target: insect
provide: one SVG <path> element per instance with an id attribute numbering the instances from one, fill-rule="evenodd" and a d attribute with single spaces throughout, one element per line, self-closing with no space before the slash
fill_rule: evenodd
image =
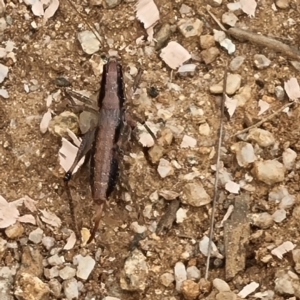
<path id="1" fill-rule="evenodd" d="M 98 99 L 98 110 L 94 110 L 98 113 L 98 124 L 92 128 L 84 135 L 76 157 L 69 171 L 65 173 L 64 181 L 67 182 L 71 179 L 74 169 L 80 160 L 91 150 L 90 177 L 90 183 L 93 201 L 95 205 L 94 225 L 88 243 L 90 243 L 94 238 L 104 211 L 108 203 L 108 199 L 115 186 L 118 175 L 118 163 L 119 147 L 118 143 L 125 124 L 125 119 L 124 106 L 125 98 L 122 68 L 116 57 L 110 57 L 104 66 L 100 91 Z"/>

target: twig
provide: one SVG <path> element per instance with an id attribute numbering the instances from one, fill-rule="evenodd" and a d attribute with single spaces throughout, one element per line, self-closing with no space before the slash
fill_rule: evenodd
<path id="1" fill-rule="evenodd" d="M 263 124 L 265 122 L 271 119 L 281 112 L 286 108 L 291 106 L 296 103 L 295 102 L 291 102 L 284 105 L 279 109 L 270 115 L 264 118 L 260 121 L 255 124 L 251 125 L 251 126 L 240 131 L 239 131 L 230 137 L 231 138 L 241 134 L 247 132 L 251 129 L 256 128 Z"/>
<path id="2" fill-rule="evenodd" d="M 224 75 L 223 88 L 222 101 L 221 106 L 221 110 L 220 125 L 218 142 L 217 149 L 217 150 L 216 173 L 214 187 L 214 194 L 212 206 L 212 210 L 210 222 L 210 230 L 209 237 L 208 252 L 206 264 L 205 277 L 206 281 L 208 278 L 210 261 L 212 246 L 212 242 L 214 231 L 215 215 L 216 205 L 218 197 L 219 172 L 220 166 L 220 160 L 222 143 L 223 139 L 224 122 L 224 109 L 226 97 L 227 74 L 228 72 L 228 66 L 227 64 Z"/>

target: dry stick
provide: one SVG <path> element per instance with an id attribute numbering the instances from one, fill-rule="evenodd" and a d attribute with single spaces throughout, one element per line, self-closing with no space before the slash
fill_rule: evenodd
<path id="1" fill-rule="evenodd" d="M 214 194 L 212 206 L 212 210 L 210 224 L 209 242 L 208 247 L 208 252 L 206 264 L 205 277 L 206 281 L 208 279 L 210 260 L 211 254 L 212 242 L 214 230 L 215 215 L 216 205 L 218 197 L 218 188 L 219 178 L 220 156 L 223 137 L 224 123 L 223 121 L 224 117 L 224 110 L 226 95 L 227 76 L 228 70 L 228 66 L 227 64 L 225 71 L 223 85 L 223 93 L 222 97 L 221 110 L 220 125 L 218 142 L 217 149 L 217 150 L 216 173 L 214 187 Z"/>
<path id="2" fill-rule="evenodd" d="M 209 14 L 218 25 L 221 29 L 233 37 L 239 40 L 245 40 L 250 42 L 253 44 L 263 47 L 267 47 L 273 51 L 282 53 L 282 54 L 291 59 L 300 61 L 300 52 L 281 42 L 275 39 L 268 37 L 249 31 L 238 28 L 233 27 L 227 30 L 224 27 L 212 12 L 208 8 L 207 11 Z"/>
<path id="3" fill-rule="evenodd" d="M 247 132 L 251 129 L 256 128 L 263 124 L 265 122 L 271 119 L 281 112 L 286 108 L 291 106 L 291 105 L 295 104 L 295 102 L 291 102 L 284 105 L 279 109 L 270 115 L 266 117 L 260 121 L 255 124 L 238 132 L 231 136 L 229 137 L 231 138 L 243 133 Z"/>

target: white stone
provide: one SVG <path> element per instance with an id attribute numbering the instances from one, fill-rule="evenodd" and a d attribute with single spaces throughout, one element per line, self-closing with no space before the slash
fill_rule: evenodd
<path id="1" fill-rule="evenodd" d="M 53 266 L 58 266 L 64 263 L 65 261 L 63 256 L 58 256 L 58 254 L 54 254 L 54 255 L 48 258 L 48 263 Z"/>
<path id="2" fill-rule="evenodd" d="M 78 39 L 81 45 L 84 52 L 88 54 L 92 54 L 100 50 L 100 43 L 93 32 L 88 30 L 84 30 L 86 31 L 79 32 L 78 35 Z"/>
<path id="3" fill-rule="evenodd" d="M 70 279 L 74 277 L 76 273 L 76 270 L 70 266 L 65 266 L 64 268 L 59 271 L 59 276 L 64 280 Z"/>
<path id="4" fill-rule="evenodd" d="M 78 283 L 76 279 L 74 278 L 70 279 L 69 279 L 63 282 L 63 286 L 64 292 L 65 295 L 68 300 L 78 299 L 79 295 L 78 287 L 77 283 Z"/>
<path id="5" fill-rule="evenodd" d="M 78 265 L 77 268 L 76 276 L 81 279 L 86 280 L 87 280 L 90 274 L 94 268 L 96 263 L 94 259 L 90 256 L 88 255 L 84 257 L 82 255 L 78 255 L 74 258 Z"/>
<path id="6" fill-rule="evenodd" d="M 36 244 L 40 243 L 42 240 L 43 234 L 43 230 L 40 228 L 38 228 L 36 229 L 31 232 L 30 232 L 29 236 L 29 240 Z"/>
<path id="7" fill-rule="evenodd" d="M 250 143 L 243 142 L 239 142 L 237 143 L 236 143 L 231 146 L 231 150 L 236 153 L 236 158 L 239 165 L 239 166 L 243 167 L 247 167 L 249 164 L 253 163 L 256 159 L 256 158 L 253 147 Z"/>
<path id="8" fill-rule="evenodd" d="M 250 130 L 248 135 L 246 139 L 250 141 L 255 141 L 259 146 L 264 147 L 268 147 L 274 145 L 275 141 L 275 137 L 274 136 L 271 132 L 258 128 L 255 128 Z"/>
<path id="9" fill-rule="evenodd" d="M 297 153 L 293 150 L 289 148 L 285 149 L 282 155 L 283 159 L 283 163 L 287 170 L 289 170 L 293 169 L 297 157 Z"/>
<path id="10" fill-rule="evenodd" d="M 281 182 L 285 179 L 285 168 L 283 164 L 282 164 L 276 160 L 266 160 L 264 161 L 258 161 L 254 163 L 253 173 L 256 178 L 261 181 L 269 185 L 271 185 L 276 183 Z"/>
<path id="11" fill-rule="evenodd" d="M 213 281 L 213 285 L 219 292 L 223 292 L 230 291 L 230 287 L 229 286 L 224 280 L 217 278 L 216 277 Z"/>
<path id="12" fill-rule="evenodd" d="M 199 132 L 201 135 L 208 136 L 210 135 L 210 128 L 209 124 L 205 122 L 206 123 L 201 124 L 199 127 Z"/>
<path id="13" fill-rule="evenodd" d="M 177 262 L 175 265 L 174 270 L 176 285 L 176 290 L 179 291 L 181 290 L 181 286 L 183 282 L 183 281 L 187 279 L 187 274 L 185 266 L 182 262 Z"/>
<path id="14" fill-rule="evenodd" d="M 175 278 L 173 274 L 166 272 L 168 273 L 165 273 L 160 276 L 160 280 L 161 284 L 165 286 L 166 287 L 170 286 L 170 284 L 172 284 L 175 280 Z"/>
<path id="15" fill-rule="evenodd" d="M 188 267 L 186 271 L 187 271 L 187 279 L 190 280 L 195 280 L 195 281 L 199 280 L 201 276 L 200 275 L 200 270 L 195 266 L 191 266 L 189 267 Z"/>
<path id="16" fill-rule="evenodd" d="M 157 170 L 161 178 L 164 178 L 168 176 L 173 175 L 174 171 L 174 170 L 171 163 L 167 160 L 163 158 L 162 157 L 159 161 L 159 166 L 158 164 Z"/>
<path id="17" fill-rule="evenodd" d="M 277 223 L 279 223 L 286 219 L 286 211 L 283 209 L 279 209 L 277 210 L 276 210 L 272 216 L 274 221 Z"/>
<path id="18" fill-rule="evenodd" d="M 188 204 L 195 207 L 199 207 L 207 204 L 211 202 L 211 198 L 207 193 L 203 187 L 201 183 L 195 182 L 191 183 L 189 183 L 185 185 L 183 189 L 182 202 L 186 204 Z"/>

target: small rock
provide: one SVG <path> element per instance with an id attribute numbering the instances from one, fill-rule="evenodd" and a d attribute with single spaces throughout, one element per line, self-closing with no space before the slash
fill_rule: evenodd
<path id="1" fill-rule="evenodd" d="M 197 298 L 198 297 L 200 293 L 199 286 L 198 284 L 191 280 L 185 280 L 184 282 L 183 280 L 181 287 L 181 291 L 185 299 L 189 300 L 193 300 Z"/>
<path id="2" fill-rule="evenodd" d="M 64 257 L 62 256 L 57 255 L 59 254 L 54 254 L 54 255 L 48 258 L 48 263 L 52 266 L 57 266 L 62 265 L 65 261 Z"/>
<path id="3" fill-rule="evenodd" d="M 201 51 L 201 56 L 205 64 L 209 64 L 213 62 L 220 54 L 220 53 L 219 49 L 215 47 L 212 47 L 206 50 Z"/>
<path id="4" fill-rule="evenodd" d="M 187 217 L 187 211 L 188 211 L 187 209 L 179 208 L 176 213 L 176 223 L 178 224 L 183 222 Z"/>
<path id="5" fill-rule="evenodd" d="M 105 0 L 105 2 L 104 6 L 110 9 L 114 8 L 120 4 L 121 2 L 121 0 Z"/>
<path id="6" fill-rule="evenodd" d="M 293 262 L 294 260 L 295 266 L 295 268 L 294 266 L 296 272 L 299 274 L 300 274 L 300 249 L 294 249 L 292 252 Z"/>
<path id="7" fill-rule="evenodd" d="M 248 141 L 255 141 L 259 146 L 263 147 L 267 147 L 271 146 L 275 144 L 275 139 L 274 135 L 270 132 L 259 128 L 255 128 L 250 130 L 248 135 L 246 139 Z"/>
<path id="8" fill-rule="evenodd" d="M 206 49 L 208 49 L 215 46 L 215 40 L 213 36 L 211 35 L 201 35 L 200 38 L 200 47 L 205 50 Z"/>
<path id="9" fill-rule="evenodd" d="M 81 134 L 85 134 L 89 129 L 95 127 L 98 123 L 98 115 L 94 113 L 88 111 L 84 111 L 80 113 L 79 118 L 79 126 Z"/>
<path id="10" fill-rule="evenodd" d="M 184 135 L 182 141 L 180 145 L 181 148 L 187 148 L 192 147 L 190 148 L 196 147 L 197 143 L 197 140 L 194 138 L 190 136 L 186 135 Z"/>
<path id="11" fill-rule="evenodd" d="M 289 148 L 286 148 L 282 155 L 283 159 L 283 163 L 287 170 L 289 170 L 293 169 L 297 157 L 297 153 L 293 150 Z"/>
<path id="12" fill-rule="evenodd" d="M 100 50 L 100 43 L 93 32 L 88 30 L 84 30 L 86 31 L 79 32 L 77 38 L 78 36 L 78 39 L 84 52 L 88 54 L 93 54 L 98 51 Z M 113 1 L 115 0 L 111 0 Z"/>
<path id="13" fill-rule="evenodd" d="M 74 277 L 75 277 L 76 271 L 75 269 L 69 266 L 65 266 L 63 269 L 59 270 L 59 274 L 60 278 L 62 278 L 64 280 L 70 279 Z"/>
<path id="14" fill-rule="evenodd" d="M 276 97 L 279 101 L 283 101 L 285 97 L 285 92 L 282 86 L 276 86 L 275 89 L 275 95 Z"/>
<path id="15" fill-rule="evenodd" d="M 12 225 L 5 229 L 5 233 L 8 238 L 12 239 L 16 239 L 20 237 L 21 237 L 24 232 L 24 228 L 21 223 L 17 222 L 16 223 Z"/>
<path id="16" fill-rule="evenodd" d="M 213 286 L 220 292 L 225 292 L 230 291 L 230 287 L 229 286 L 224 280 L 217 278 L 216 277 L 213 281 Z"/>
<path id="17" fill-rule="evenodd" d="M 165 152 L 165 150 L 163 146 L 156 144 L 148 150 L 149 157 L 152 163 L 155 164 L 161 159 Z"/>
<path id="18" fill-rule="evenodd" d="M 283 270 L 281 270 L 277 272 L 275 282 L 275 291 L 280 294 L 286 296 L 293 296 L 300 297 L 300 284 L 298 276 L 294 273 L 290 271 L 287 272 Z"/>
<path id="19" fill-rule="evenodd" d="M 278 0 L 275 2 L 277 7 L 281 9 L 285 9 L 289 8 L 290 4 L 290 0 Z"/>
<path id="20" fill-rule="evenodd" d="M 295 201 L 295 196 L 291 195 L 286 195 L 288 196 L 283 197 L 279 205 L 279 208 L 282 209 L 288 209 L 292 207 L 294 205 Z"/>
<path id="21" fill-rule="evenodd" d="M 238 56 L 236 57 L 231 61 L 229 65 L 229 69 L 233 72 L 237 71 L 242 65 L 245 59 L 246 58 L 242 56 Z"/>
<path id="22" fill-rule="evenodd" d="M 79 295 L 78 287 L 78 283 L 76 279 L 74 278 L 70 279 L 69 279 L 63 282 L 62 287 L 63 285 L 64 293 L 65 295 L 68 300 L 78 299 Z"/>
<path id="23" fill-rule="evenodd" d="M 217 7 L 221 6 L 223 0 L 211 0 L 210 3 L 211 6 L 213 7 Z"/>
<path id="24" fill-rule="evenodd" d="M 7 27 L 7 23 L 4 17 L 0 18 L 0 33 L 3 34 L 3 33 Z"/>
<path id="25" fill-rule="evenodd" d="M 277 223 L 279 223 L 286 219 L 286 211 L 283 209 L 279 209 L 277 210 L 276 210 L 272 216 L 274 221 Z"/>
<path id="26" fill-rule="evenodd" d="M 232 95 L 240 88 L 241 84 L 241 79 L 242 79 L 241 75 L 237 74 L 229 74 L 227 78 L 226 91 L 226 92 L 228 95 Z"/>
<path id="27" fill-rule="evenodd" d="M 279 162 L 275 160 L 267 160 L 263 161 L 258 161 L 254 163 L 254 166 L 252 171 L 254 176 L 259 180 L 269 185 L 276 184 L 274 183 L 282 182 L 285 178 L 285 169 L 284 165 Z"/>
<path id="28" fill-rule="evenodd" d="M 188 267 L 186 271 L 187 271 L 187 279 L 197 281 L 201 278 L 200 270 L 195 266 L 191 266 L 189 267 Z"/>
<path id="29" fill-rule="evenodd" d="M 236 143 L 231 146 L 231 150 L 236 154 L 236 158 L 239 165 L 239 166 L 243 167 L 247 167 L 248 165 L 252 163 L 256 160 L 256 155 L 255 157 L 253 146 L 249 143 L 243 142 L 240 142 Z"/>
<path id="30" fill-rule="evenodd" d="M 199 127 L 199 133 L 204 136 L 209 136 L 210 134 L 210 128 L 209 124 L 205 122 L 206 123 L 201 124 Z"/>
<path id="31" fill-rule="evenodd" d="M 165 46 L 170 37 L 172 31 L 171 30 L 171 26 L 168 24 L 163 24 L 159 31 L 154 35 L 155 40 L 156 38 L 157 43 L 155 48 L 158 50 Z"/>
<path id="32" fill-rule="evenodd" d="M 164 177 L 170 176 L 174 174 L 174 170 L 171 163 L 167 160 L 162 158 L 159 160 L 159 164 L 157 170 L 161 178 L 166 178 Z"/>
<path id="33" fill-rule="evenodd" d="M 125 261 L 124 269 L 121 274 L 120 283 L 122 289 L 132 291 L 145 291 L 146 285 L 148 278 L 148 272 L 149 272 L 147 264 L 146 259 L 142 252 L 137 249 L 135 249 Z"/>
<path id="34" fill-rule="evenodd" d="M 49 269 L 47 268 L 44 269 L 44 275 L 47 279 L 51 279 L 57 277 L 59 275 L 59 271 L 57 266 L 55 266 Z"/>
<path id="35" fill-rule="evenodd" d="M 178 22 L 178 27 L 180 31 L 184 36 L 185 37 L 200 36 L 203 30 L 203 22 L 198 19 L 194 18 L 189 18 L 191 19 L 183 19 Z"/>
<path id="36" fill-rule="evenodd" d="M 191 7 L 186 5 L 187 4 L 182 4 L 179 11 L 181 15 L 190 14 L 194 11 L 192 9 Z"/>
<path id="37" fill-rule="evenodd" d="M 217 294 L 215 299 L 218 300 L 235 300 L 237 299 L 237 295 L 235 293 L 228 291 L 223 291 L 225 292 L 221 292 Z"/>
<path id="38" fill-rule="evenodd" d="M 225 24 L 226 24 L 232 27 L 237 23 L 238 19 L 236 15 L 232 12 L 228 11 L 230 12 L 225 12 L 222 16 L 222 23 Z"/>
<path id="39" fill-rule="evenodd" d="M 193 183 L 189 183 L 185 185 L 183 189 L 182 202 L 186 204 L 188 204 L 195 207 L 199 207 L 207 204 L 211 202 L 211 198 L 207 193 L 203 187 L 201 183 L 195 182 Z"/>
<path id="40" fill-rule="evenodd" d="M 271 63 L 271 61 L 265 56 L 260 54 L 256 54 L 255 56 L 254 54 L 254 63 L 258 70 L 259 69 L 266 69 Z"/>
<path id="41" fill-rule="evenodd" d="M 62 287 L 61 283 L 56 279 L 51 279 L 49 282 L 49 286 L 51 293 L 52 294 L 54 294 L 52 295 L 56 297 L 57 300 L 59 298 L 61 293 Z"/>
<path id="42" fill-rule="evenodd" d="M 55 243 L 55 239 L 52 237 L 46 236 L 42 238 L 42 243 L 44 247 L 48 250 L 49 250 L 53 247 Z"/>
<path id="43" fill-rule="evenodd" d="M 96 262 L 95 261 L 92 257 L 88 255 L 84 257 L 82 255 L 78 255 L 74 257 L 74 263 L 75 261 L 77 265 L 78 264 L 76 275 L 79 278 L 85 280 L 87 280 L 90 274 L 94 268 Z"/>
<path id="44" fill-rule="evenodd" d="M 43 282 L 37 277 L 27 273 L 22 273 L 16 282 L 16 286 L 14 294 L 17 299 L 22 300 L 41 300 L 48 299 L 50 290 L 48 286 L 48 285 Z"/>
<path id="45" fill-rule="evenodd" d="M 68 129 L 72 131 L 76 134 L 78 134 L 78 117 L 73 113 L 68 111 L 64 111 L 64 112 L 57 116 L 56 116 L 50 121 L 48 129 L 49 129 L 49 132 L 57 136 L 62 137 L 69 138 L 69 134 L 68 136 L 67 129 Z"/>
<path id="46" fill-rule="evenodd" d="M 43 234 L 43 230 L 40 228 L 35 229 L 34 231 L 30 232 L 29 236 L 29 240 L 36 244 L 40 243 L 42 240 Z"/>
<path id="47" fill-rule="evenodd" d="M 175 280 L 175 278 L 173 274 L 169 273 L 165 273 L 161 275 L 160 278 L 161 284 L 165 286 L 165 287 L 169 287 Z"/>
<path id="48" fill-rule="evenodd" d="M 247 85 L 243 87 L 242 87 L 236 95 L 234 95 L 233 99 L 237 100 L 237 106 L 239 107 L 243 107 L 247 102 L 247 101 L 251 99 L 252 95 L 251 91 L 252 91 L 251 87 Z"/>
<path id="49" fill-rule="evenodd" d="M 185 266 L 182 262 L 177 262 L 174 267 L 174 271 L 176 284 L 176 289 L 177 291 L 181 291 L 181 287 L 184 280 L 185 281 L 187 278 L 187 274 Z"/>
<path id="50" fill-rule="evenodd" d="M 270 228 L 273 224 L 274 223 L 273 218 L 269 213 L 265 212 L 261 213 L 251 214 L 250 219 L 252 224 L 260 228 L 265 229 Z"/>

